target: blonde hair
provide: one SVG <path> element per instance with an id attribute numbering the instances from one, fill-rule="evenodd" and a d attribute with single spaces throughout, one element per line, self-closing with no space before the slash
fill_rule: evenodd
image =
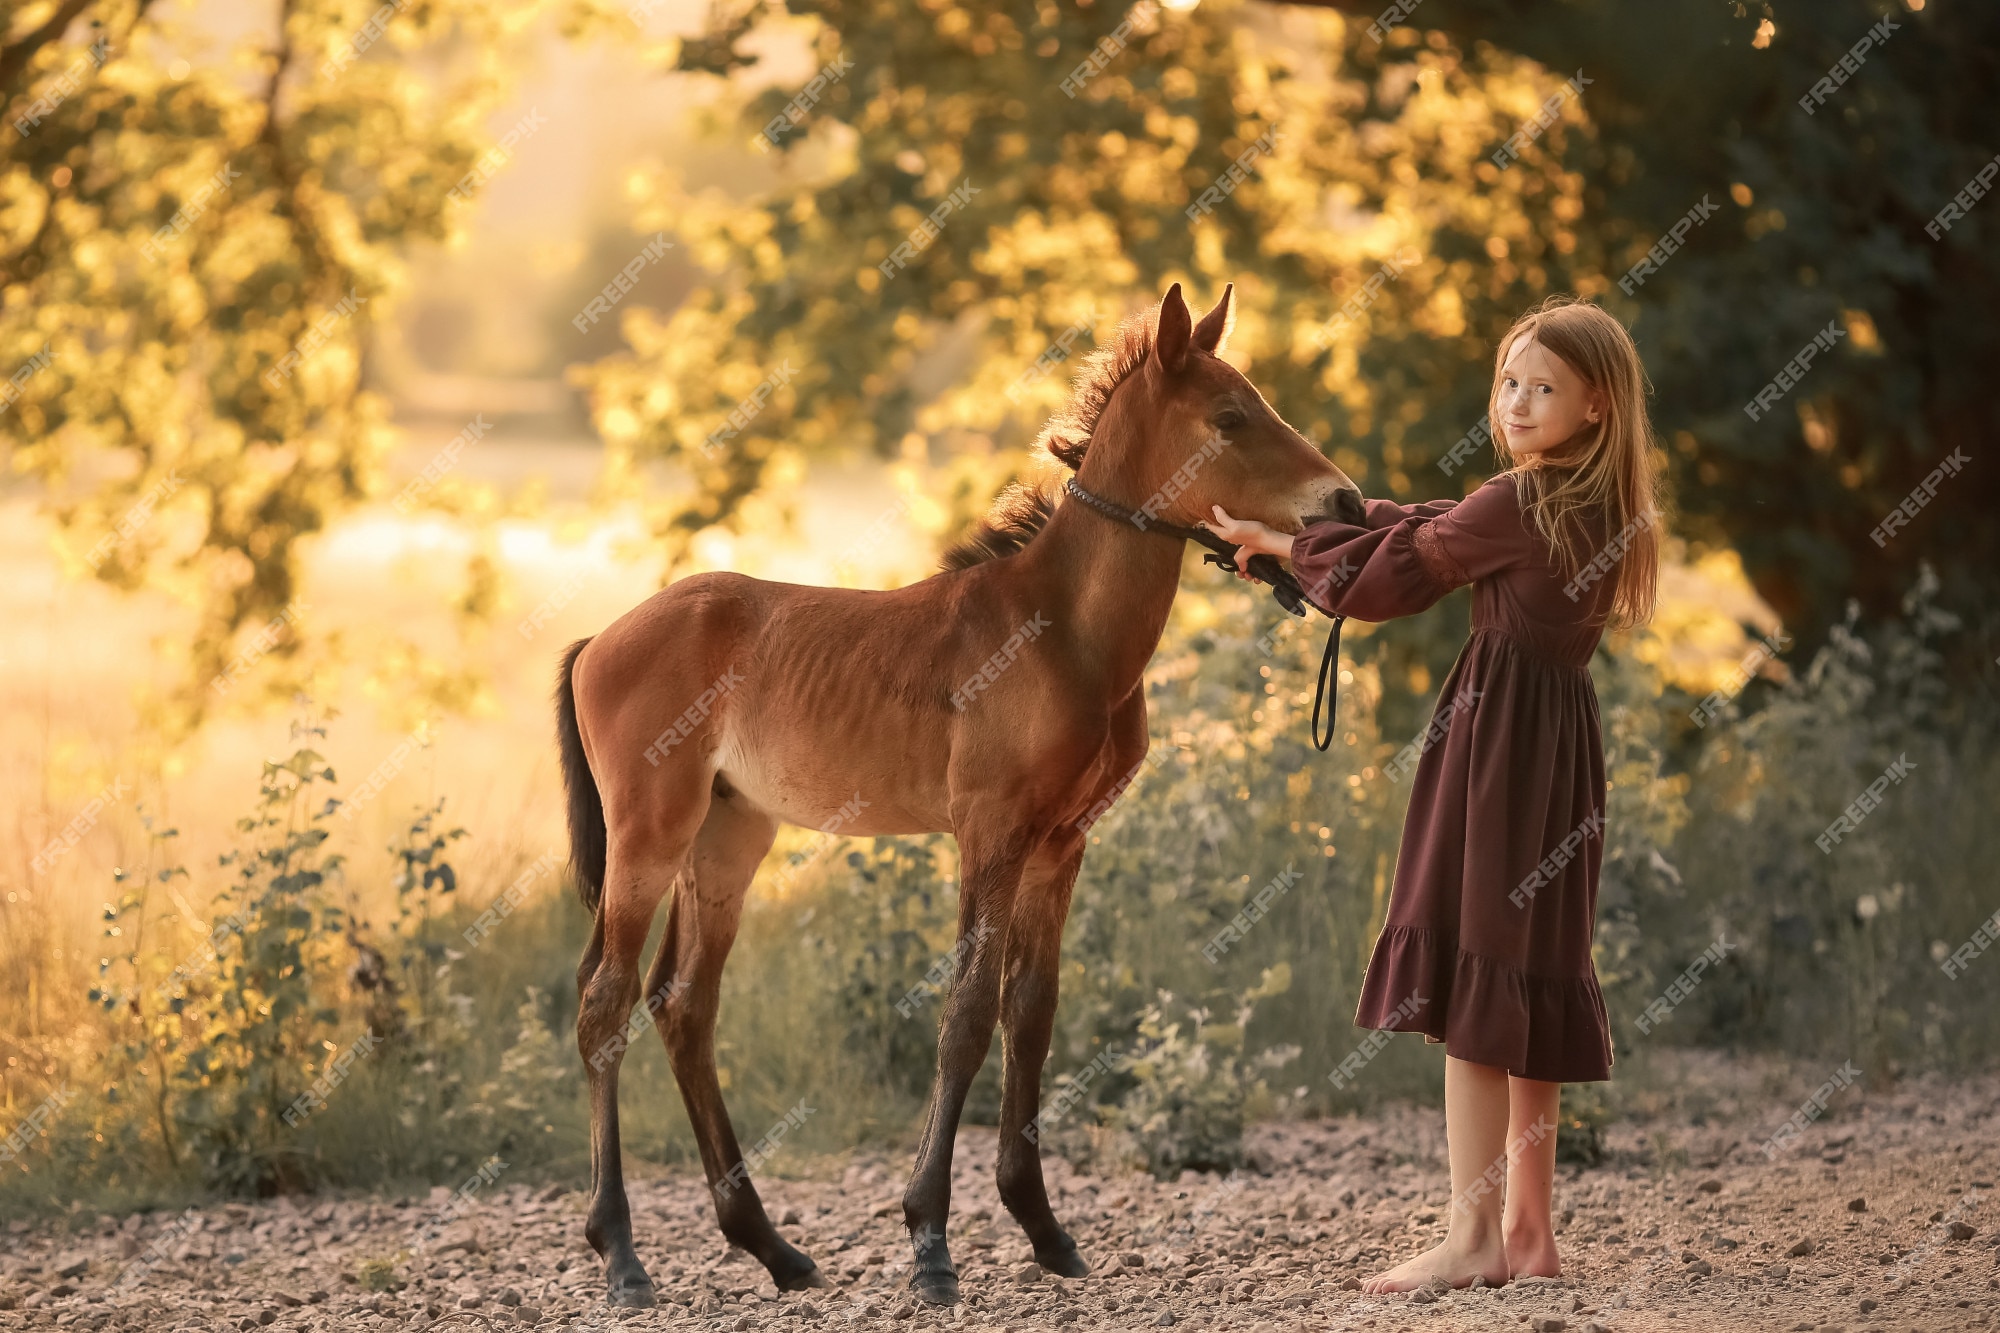
<path id="1" fill-rule="evenodd" d="M 1605 520 L 1602 536 L 1612 554 L 1623 548 L 1615 573 L 1616 585 L 1608 624 L 1625 629 L 1649 621 L 1656 605 L 1661 514 L 1659 463 L 1644 400 L 1650 386 L 1631 335 L 1615 318 L 1597 306 L 1565 296 L 1553 296 L 1520 317 L 1499 342 L 1487 412 L 1501 471 L 1511 473 L 1524 506 L 1536 529 L 1556 553 L 1567 577 L 1573 578 L 1598 555 L 1587 516 L 1599 512 Z M 1547 453 L 1517 460 L 1508 452 L 1499 425 L 1498 401 L 1509 352 L 1522 338 L 1532 338 L 1573 370 L 1605 400 L 1601 421 Z"/>

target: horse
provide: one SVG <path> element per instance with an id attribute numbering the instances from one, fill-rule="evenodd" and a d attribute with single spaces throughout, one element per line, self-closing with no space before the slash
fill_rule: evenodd
<path id="1" fill-rule="evenodd" d="M 1074 1278 L 1090 1270 L 1048 1202 L 1034 1129 L 1057 1003 L 1059 943 L 1093 810 L 1122 791 L 1149 748 L 1143 672 L 1156 649 L 1179 584 L 1185 535 L 1216 503 L 1287 532 L 1323 518 L 1362 522 L 1360 491 L 1218 354 L 1232 321 L 1232 286 L 1196 324 L 1176 282 L 1154 308 L 1128 318 L 1079 368 L 1069 403 L 1036 440 L 1072 472 L 1080 504 L 1017 485 L 927 579 L 891 591 L 799 586 L 717 571 L 681 578 L 562 655 L 555 704 L 574 876 L 595 924 L 578 972 L 577 1042 L 589 1074 L 592 1186 L 584 1234 L 603 1261 L 612 1306 L 652 1306 L 654 1287 L 634 1248 L 621 1162 L 617 1088 L 628 1017 L 638 1029 L 639 957 L 662 900 L 669 916 L 643 991 L 686 1107 L 722 1234 L 762 1263 L 781 1291 L 830 1285 L 811 1258 L 778 1235 L 751 1181 L 718 1084 L 713 1046 L 720 982 L 748 888 L 781 823 L 860 836 L 952 832 L 960 849 L 959 968 L 942 1016 L 936 1072 L 902 1212 L 915 1252 L 909 1288 L 929 1305 L 957 1304 L 960 1284 L 945 1241 L 954 1139 L 969 1087 L 1004 1025 L 997 1190 L 1046 1271 Z"/>

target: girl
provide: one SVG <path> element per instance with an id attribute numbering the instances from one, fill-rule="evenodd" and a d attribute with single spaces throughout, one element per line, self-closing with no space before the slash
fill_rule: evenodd
<path id="1" fill-rule="evenodd" d="M 1421 1031 L 1446 1047 L 1445 1097 L 1453 1208 L 1442 1244 L 1364 1282 L 1366 1292 L 1406 1291 L 1439 1276 L 1454 1287 L 1560 1272 L 1550 1218 L 1560 1083 L 1607 1080 L 1612 1058 L 1608 1021 L 1591 954 L 1607 785 L 1590 660 L 1606 623 L 1625 628 L 1648 620 L 1655 602 L 1658 540 L 1657 475 L 1643 367 L 1626 329 L 1597 307 L 1558 296 L 1520 318 L 1499 343 L 1487 418 L 1500 429 L 1502 471 L 1465 498 L 1406 505 L 1368 499 L 1365 526 L 1318 522 L 1291 537 L 1216 509 L 1213 528 L 1227 540 L 1291 560 L 1295 574 L 1321 608 L 1375 622 L 1422 612 L 1459 585 L 1474 583 L 1473 632 L 1443 686 L 1417 765 L 1385 926 L 1373 949 L 1354 1023 L 1361 1028 Z"/>

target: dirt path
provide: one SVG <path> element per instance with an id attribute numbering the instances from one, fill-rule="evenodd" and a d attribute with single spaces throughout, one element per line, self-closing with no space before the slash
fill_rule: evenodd
<path id="1" fill-rule="evenodd" d="M 869 1329 L 949 1325 L 977 1333 L 1173 1327 L 1315 1333 L 1325 1330 L 1648 1330 L 2000 1330 L 1994 1186 L 2000 1175 L 2000 1078 L 1907 1086 L 1893 1095 L 1844 1091 L 1772 1160 L 1761 1146 L 1815 1085 L 1802 1075 L 1783 1094 L 1712 1088 L 1702 1111 L 1616 1126 L 1602 1167 L 1560 1170 L 1556 1191 L 1565 1277 L 1441 1295 L 1363 1296 L 1348 1284 L 1434 1242 L 1449 1206 L 1441 1116 L 1432 1109 L 1256 1129 L 1252 1170 L 1229 1180 L 1083 1177 L 1050 1160 L 1051 1196 L 1097 1272 L 1081 1282 L 1041 1277 L 992 1187 L 993 1130 L 968 1130 L 960 1141 L 952 1240 L 967 1299 L 955 1313 L 915 1308 L 902 1289 L 908 1253 L 899 1222 L 904 1157 L 867 1153 L 822 1167 L 825 1179 L 762 1179 L 764 1197 L 788 1236 L 815 1257 L 839 1289 L 779 1297 L 760 1267 L 722 1243 L 697 1180 L 680 1173 L 632 1182 L 637 1240 L 664 1304 L 614 1320 L 602 1304 L 597 1263 L 583 1241 L 580 1192 L 509 1184 L 504 1169 L 468 1195 L 462 1214 L 446 1189 L 425 1200 L 285 1201 L 109 1219 L 70 1234 L 14 1221 L 0 1250 L 0 1327 L 320 1330 L 550 1326 L 788 1330 L 831 1321 Z"/>

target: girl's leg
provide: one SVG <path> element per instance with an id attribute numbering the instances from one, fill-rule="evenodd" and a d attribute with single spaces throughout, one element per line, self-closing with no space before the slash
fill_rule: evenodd
<path id="1" fill-rule="evenodd" d="M 1550 1221 L 1558 1119 L 1560 1084 L 1509 1076 L 1508 1170 L 1502 1232 L 1509 1276 L 1559 1276 L 1561 1267 Z"/>
<path id="2" fill-rule="evenodd" d="M 1363 1281 L 1363 1291 L 1374 1293 L 1408 1290 L 1424 1285 L 1434 1274 L 1459 1288 L 1482 1276 L 1489 1285 L 1501 1285 L 1508 1273 L 1501 1228 L 1501 1187 L 1507 1167 L 1508 1074 L 1502 1069 L 1446 1057 L 1446 1121 L 1453 1197 L 1447 1237 L 1438 1246 L 1390 1270 Z"/>

